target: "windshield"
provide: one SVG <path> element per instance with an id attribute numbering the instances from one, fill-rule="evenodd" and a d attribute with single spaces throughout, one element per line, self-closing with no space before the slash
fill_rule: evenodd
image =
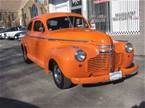
<path id="1" fill-rule="evenodd" d="M 49 19 L 47 22 L 48 29 L 51 31 L 60 29 L 69 28 L 75 28 L 73 27 L 78 28 L 88 28 L 89 27 L 87 23 L 84 19 L 80 17 L 70 16 L 64 16 L 66 17 L 61 17 Z"/>

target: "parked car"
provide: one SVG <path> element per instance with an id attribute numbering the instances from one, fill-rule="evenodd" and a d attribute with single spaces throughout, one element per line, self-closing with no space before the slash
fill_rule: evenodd
<path id="1" fill-rule="evenodd" d="M 28 31 L 26 36 L 21 39 L 21 45 L 25 62 L 30 63 L 34 62 L 44 69 L 48 73 L 52 72 L 53 77 L 55 84 L 61 89 L 71 88 L 73 84 L 90 84 L 117 80 L 125 78 L 128 76 L 136 73 L 138 69 L 138 66 L 134 64 L 133 60 L 134 56 L 134 49 L 131 43 L 124 41 L 113 41 L 110 36 L 104 33 L 98 32 L 91 30 L 90 26 L 86 19 L 84 19 L 81 15 L 73 13 L 51 13 L 53 14 L 48 14 L 36 17 L 31 21 L 28 27 Z"/>
<path id="2" fill-rule="evenodd" d="M 5 35 L 5 30 L 7 30 L 3 27 L 0 27 L 0 39 L 5 39 L 6 33 Z"/>
<path id="3" fill-rule="evenodd" d="M 20 40 L 21 38 L 25 36 L 26 32 L 27 31 L 22 31 L 17 33 L 16 33 L 14 37 L 16 40 Z"/>
<path id="4" fill-rule="evenodd" d="M 12 27 L 8 29 L 7 29 L 5 33 L 6 35 L 6 39 L 15 39 L 15 35 L 18 33 L 23 32 L 25 29 L 18 27 Z"/>

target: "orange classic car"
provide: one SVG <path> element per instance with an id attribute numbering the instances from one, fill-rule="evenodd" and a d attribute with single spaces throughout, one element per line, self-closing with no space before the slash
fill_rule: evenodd
<path id="1" fill-rule="evenodd" d="M 92 30 L 89 24 L 86 19 L 82 16 L 78 14 L 72 13 L 50 13 L 52 14 L 47 14 L 33 18 L 28 27 L 28 31 L 25 37 L 21 38 L 21 45 L 23 53 L 24 59 L 28 64 L 33 62 L 37 64 L 41 67 L 48 73 L 52 73 L 54 81 L 58 88 L 63 89 L 70 88 L 74 84 L 90 84 L 124 79 L 126 76 L 131 75 L 137 72 L 138 66 L 133 63 L 134 51 L 132 44 L 126 41 L 113 41 L 110 36 L 104 33 L 99 32 Z"/>

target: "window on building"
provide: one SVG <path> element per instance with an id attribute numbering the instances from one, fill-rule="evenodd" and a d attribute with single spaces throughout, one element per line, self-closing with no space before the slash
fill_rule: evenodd
<path id="1" fill-rule="evenodd" d="M 13 21 L 17 18 L 15 18 L 15 15 L 16 14 L 12 13 L 12 19 Z"/>
<path id="2" fill-rule="evenodd" d="M 82 14 L 82 0 L 71 0 L 71 12 L 75 13 Z"/>
<path id="3" fill-rule="evenodd" d="M 95 4 L 95 10 L 96 20 L 95 18 L 96 28 L 97 30 L 105 32 L 109 32 L 110 30 L 110 2 L 102 2 L 104 3 L 99 3 Z"/>
<path id="4" fill-rule="evenodd" d="M 75 13 L 82 14 L 81 8 L 77 9 L 73 9 L 72 12 Z"/>
<path id="5" fill-rule="evenodd" d="M 81 6 L 82 4 L 82 0 L 71 0 L 71 4 L 73 8 L 74 7 Z"/>
<path id="6" fill-rule="evenodd" d="M 40 21 L 35 21 L 34 26 L 34 31 L 40 32 L 40 28 L 42 28 L 44 31 L 44 26 L 42 22 Z"/>
<path id="7" fill-rule="evenodd" d="M 111 16 L 112 22 L 112 28 L 111 32 L 115 34 L 135 34 L 140 32 L 140 22 L 139 7 L 139 0 L 113 0 L 112 3 L 111 15 L 113 16 Z"/>
<path id="8" fill-rule="evenodd" d="M 32 18 L 36 16 L 38 16 L 38 10 L 35 4 L 33 4 L 31 10 L 31 14 Z"/>

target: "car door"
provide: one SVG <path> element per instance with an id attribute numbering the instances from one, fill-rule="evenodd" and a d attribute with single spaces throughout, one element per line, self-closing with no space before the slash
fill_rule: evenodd
<path id="1" fill-rule="evenodd" d="M 12 27 L 10 32 L 8 32 L 8 37 L 10 38 L 14 38 L 14 35 L 17 30 L 17 28 L 16 27 Z"/>
<path id="2" fill-rule="evenodd" d="M 27 53 L 30 58 L 33 57 L 33 51 L 32 51 L 34 43 L 33 45 L 34 42 L 33 41 L 32 35 L 33 37 L 33 30 L 32 29 L 33 25 L 33 21 L 32 21 L 28 24 L 26 36 L 25 38 L 26 38 L 25 42 L 25 46 L 27 50 Z"/>
<path id="3" fill-rule="evenodd" d="M 45 28 L 43 22 L 41 20 L 37 20 L 34 22 L 33 33 L 33 38 L 34 36 L 33 41 L 33 45 L 34 43 L 33 48 L 33 56 L 35 57 L 35 61 L 40 65 L 43 66 L 44 64 L 43 63 L 43 59 L 42 61 L 43 57 L 43 50 L 42 52 L 44 46 L 45 47 L 44 43 L 43 45 L 44 40 L 48 40 L 45 38 L 44 39 L 45 33 Z"/>

